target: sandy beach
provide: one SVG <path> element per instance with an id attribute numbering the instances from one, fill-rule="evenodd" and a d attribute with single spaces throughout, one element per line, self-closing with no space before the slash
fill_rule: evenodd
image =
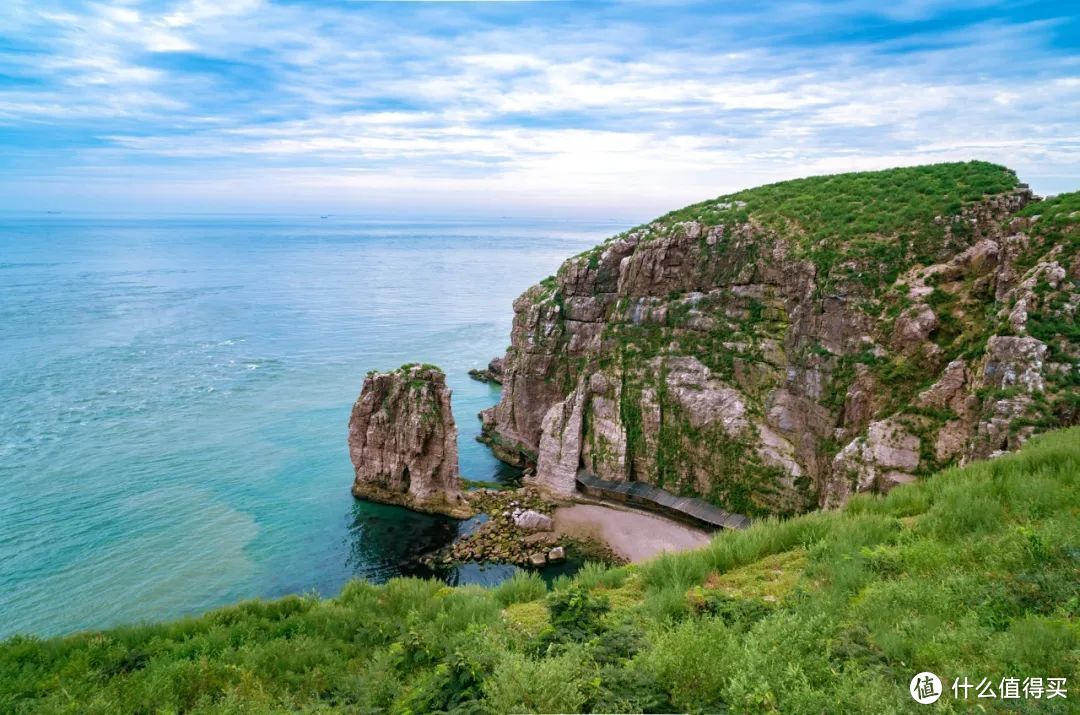
<path id="1" fill-rule="evenodd" d="M 710 533 L 641 511 L 590 504 L 576 504 L 557 508 L 554 514 L 556 534 L 599 539 L 608 544 L 616 553 L 632 562 L 640 562 L 656 556 L 663 552 L 684 551 L 701 547 L 710 542 Z"/>

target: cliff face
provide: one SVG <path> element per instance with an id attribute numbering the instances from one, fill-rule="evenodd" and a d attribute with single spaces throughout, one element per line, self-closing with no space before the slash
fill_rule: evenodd
<path id="1" fill-rule="evenodd" d="M 503 399 L 482 415 L 485 435 L 501 459 L 537 463 L 536 482 L 551 492 L 570 494 L 578 467 L 607 479 L 644 481 L 678 493 L 698 495 L 739 513 L 790 512 L 840 504 L 854 491 L 885 489 L 947 465 L 1014 449 L 1036 430 L 1077 422 L 1078 234 L 1080 194 L 1038 203 L 1007 169 L 977 162 L 787 181 L 692 206 L 620 235 L 564 263 L 556 274 L 516 299 L 511 348 L 506 355 Z"/>
<path id="2" fill-rule="evenodd" d="M 451 409 L 451 391 L 447 388 L 443 371 L 431 366 L 407 365 L 392 372 L 372 372 L 366 377 L 361 394 L 353 408 L 349 424 L 348 443 L 356 477 L 352 490 L 356 497 L 405 506 L 416 510 L 441 513 L 462 517 L 470 513 L 461 493 L 456 440 L 457 432 Z"/>

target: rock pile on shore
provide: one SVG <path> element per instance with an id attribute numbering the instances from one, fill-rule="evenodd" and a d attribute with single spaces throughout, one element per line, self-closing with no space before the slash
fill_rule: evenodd
<path id="1" fill-rule="evenodd" d="M 522 488 L 515 490 L 480 489 L 469 493 L 469 503 L 475 512 L 488 515 L 488 519 L 472 533 L 456 541 L 428 558 L 429 563 L 446 564 L 473 561 L 485 561 L 516 564 L 522 566 L 539 566 L 563 560 L 566 556 L 566 546 L 553 531 L 552 514 L 557 504 L 544 499 L 534 488 Z"/>

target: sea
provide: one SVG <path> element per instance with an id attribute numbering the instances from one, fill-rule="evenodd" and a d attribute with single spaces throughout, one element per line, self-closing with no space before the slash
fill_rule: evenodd
<path id="1" fill-rule="evenodd" d="M 191 615 L 240 600 L 296 594 L 334 595 L 352 577 L 381 582 L 399 575 L 428 575 L 454 583 L 494 584 L 511 575 L 514 566 L 475 564 L 425 574 L 415 558 L 471 528 L 469 523 L 356 500 L 350 494 L 352 471 L 345 440 L 349 414 L 367 372 L 421 360 L 443 367 L 452 390 L 463 476 L 476 481 L 511 482 L 518 476 L 477 443 L 478 411 L 499 401 L 499 387 L 472 381 L 466 372 L 503 353 L 509 343 L 513 299 L 530 285 L 554 272 L 564 259 L 625 228 L 624 223 L 510 219 L 482 221 L 380 221 L 337 216 L 116 218 L 43 214 L 0 214 L 0 638 L 18 634 L 43 636 Z"/>

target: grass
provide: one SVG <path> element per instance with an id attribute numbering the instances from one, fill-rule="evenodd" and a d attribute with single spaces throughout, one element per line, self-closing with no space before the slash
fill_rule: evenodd
<path id="1" fill-rule="evenodd" d="M 815 263 L 826 282 L 853 281 L 872 289 L 893 284 L 903 266 L 918 263 L 928 264 L 938 257 L 947 225 L 955 232 L 967 230 L 965 224 L 952 222 L 965 207 L 989 195 L 1004 193 L 1019 186 L 1013 170 L 980 160 L 803 178 L 757 187 L 685 207 L 660 218 L 650 228 L 659 227 L 661 233 L 672 230 L 681 222 L 693 220 L 706 225 L 735 224 L 753 221 L 794 239 L 804 255 Z"/>
<path id="2" fill-rule="evenodd" d="M 1080 673 L 1080 483 L 1080 427 L 1041 435 L 1016 454 L 943 472 L 882 496 L 856 495 L 842 511 L 763 521 L 744 531 L 721 534 L 705 548 L 616 569 L 590 565 L 576 577 L 559 579 L 550 590 L 536 576 L 519 576 L 491 590 L 401 578 L 380 586 L 354 581 L 336 599 L 290 598 L 245 603 L 196 618 L 48 639 L 17 637 L 0 644 L 0 713 L 200 712 L 207 713 L 319 712 L 478 713 L 577 711 L 616 712 L 918 712 L 906 689 L 912 674 L 930 669 L 948 685 L 956 678 L 1066 677 L 1074 689 Z M 1038 700 L 1039 712 L 1075 712 L 1076 691 L 1066 700 Z M 1035 706 L 1033 701 L 979 700 L 982 709 L 1012 711 Z M 937 710 L 964 712 L 975 706 L 945 694 Z"/>
<path id="3" fill-rule="evenodd" d="M 947 216 L 958 213 L 965 203 L 1015 188 L 1019 184 L 1015 173 L 1005 167 L 982 161 L 970 161 L 885 170 L 818 176 L 764 185 L 686 207 L 661 218 L 662 223 L 696 219 L 709 225 L 750 216 L 766 224 L 789 226 L 797 223 L 810 239 L 831 239 L 895 233 L 915 225 L 931 222 L 935 216 Z"/>
<path id="4" fill-rule="evenodd" d="M 1020 186 L 1015 171 L 984 161 L 969 161 L 810 177 L 756 187 L 686 206 L 611 239 L 615 240 L 640 231 L 648 239 L 668 234 L 683 222 L 696 221 L 707 227 L 755 222 L 792 238 L 825 275 L 853 258 L 863 264 L 849 276 L 872 288 L 880 281 L 891 284 L 903 262 L 931 262 L 947 225 L 969 205 L 987 196 L 1007 192 Z M 594 270 L 609 241 L 579 255 Z M 965 231 L 961 222 L 951 226 L 954 232 Z M 554 291 L 555 281 L 551 279 L 544 285 Z M 717 244 L 718 250 L 727 246 L 726 238 Z M 871 276 L 864 272 L 869 266 L 876 270 Z"/>

